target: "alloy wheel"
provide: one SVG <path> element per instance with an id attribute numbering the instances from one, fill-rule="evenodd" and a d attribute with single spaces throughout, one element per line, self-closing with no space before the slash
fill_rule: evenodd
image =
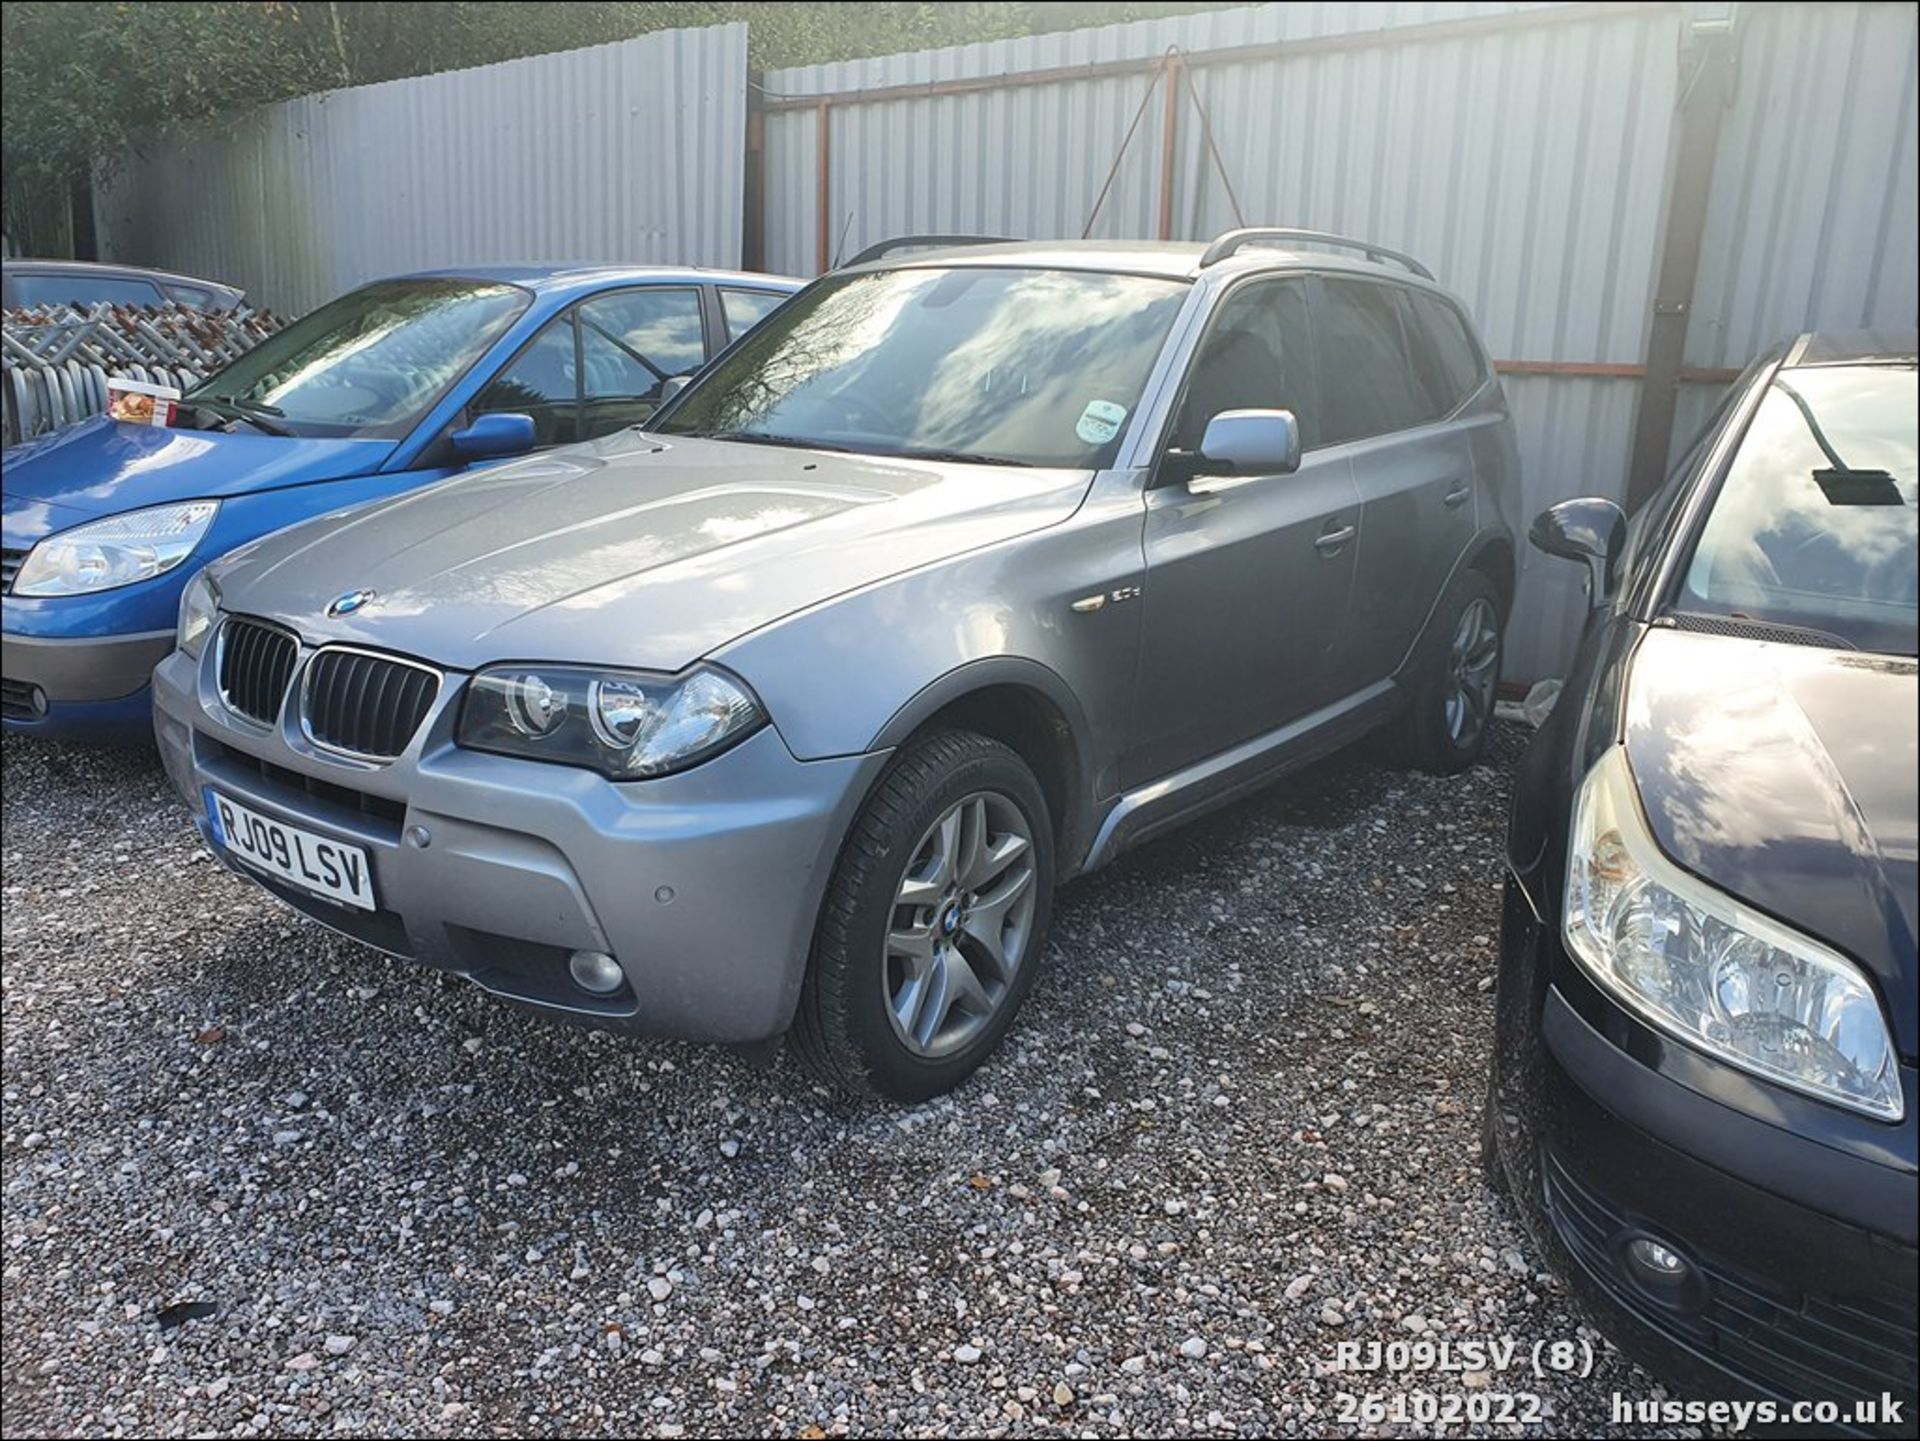
<path id="1" fill-rule="evenodd" d="M 897 1038 L 915 1055 L 932 1060 L 965 1047 L 986 1027 L 1009 992 L 1026 955 L 1037 891 L 1033 839 L 1026 817 L 1010 799 L 995 792 L 977 792 L 950 806 L 923 834 L 896 889 L 885 948 L 883 976 L 888 1014 Z"/>
<path id="2" fill-rule="evenodd" d="M 1463 610 L 1450 645 L 1444 709 L 1448 735 L 1456 747 L 1464 750 L 1476 743 L 1492 711 L 1500 650 L 1500 638 L 1495 610 L 1489 600 L 1477 597 Z"/>

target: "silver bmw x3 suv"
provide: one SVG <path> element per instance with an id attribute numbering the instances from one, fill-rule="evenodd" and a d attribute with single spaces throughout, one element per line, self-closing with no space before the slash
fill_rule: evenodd
<path id="1" fill-rule="evenodd" d="M 169 773 L 218 855 L 296 909 L 374 947 L 465 975 L 501 997 L 612 1027 L 747 1044 L 780 1037 L 828 1082 L 907 1101 L 951 1088 L 991 1053 L 1035 979 L 1056 884 L 1171 826 L 1383 726 L 1412 765 L 1463 770 L 1484 746 L 1513 586 L 1518 477 L 1513 431 L 1500 386 L 1460 306 L 1404 255 L 1310 231 L 1240 231 L 1203 245 L 993 244 L 880 255 L 822 277 L 738 342 L 644 427 L 473 474 L 272 535 L 210 567 L 183 597 L 177 649 L 155 673 L 156 731 Z"/>

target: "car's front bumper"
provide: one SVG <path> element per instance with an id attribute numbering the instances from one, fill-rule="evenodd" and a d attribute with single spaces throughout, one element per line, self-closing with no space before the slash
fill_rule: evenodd
<path id="1" fill-rule="evenodd" d="M 1796 1108 L 1784 1104 L 1770 1122 L 1677 1078 L 1710 1062 L 1653 1037 L 1596 991 L 1582 989 L 1552 925 L 1537 919 L 1520 886 L 1510 876 L 1503 932 L 1501 1020 L 1493 1098 L 1500 1163 L 1531 1232 L 1612 1338 L 1669 1382 L 1703 1400 L 1753 1395 L 1782 1400 L 1848 1400 L 1890 1394 L 1906 1403 L 1909 1429 L 1916 1399 L 1916 1184 L 1912 1114 L 1899 1128 L 1860 1123 L 1869 1144 L 1845 1143 L 1846 1122 L 1824 1139 L 1786 1121 Z M 1685 1284 L 1669 1285 L 1632 1261 L 1629 1242 L 1649 1238 L 1684 1259 Z"/>
<path id="2" fill-rule="evenodd" d="M 461 974 L 505 998 L 600 1024 L 722 1042 L 752 1042 L 783 1033 L 794 1010 L 821 898 L 842 837 L 884 754 L 798 762 L 771 726 L 690 772 L 618 785 L 582 769 L 463 750 L 451 742 L 462 685 L 451 673 L 420 733 L 402 757 L 383 766 L 354 763 L 317 752 L 292 725 L 269 731 L 228 714 L 196 662 L 175 652 L 154 677 L 156 735 L 169 775 L 211 842 L 203 796 L 211 786 L 260 811 L 361 846 L 371 857 L 377 911 L 355 911 L 263 877 L 222 856 L 300 911 L 372 946 Z M 613 955 L 628 983 L 609 998 L 574 984 L 567 961 L 576 949 Z"/>
<path id="3" fill-rule="evenodd" d="M 175 633 L 170 629 L 145 633 L 77 638 L 57 638 L 6 632 L 0 639 L 0 714 L 10 728 L 56 731 L 125 726 L 132 719 L 142 734 L 145 729 L 145 694 L 153 668 L 171 650 Z"/>

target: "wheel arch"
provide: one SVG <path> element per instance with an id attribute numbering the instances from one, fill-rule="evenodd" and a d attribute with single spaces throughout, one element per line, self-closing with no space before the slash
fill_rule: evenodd
<path id="1" fill-rule="evenodd" d="M 1512 537 L 1503 530 L 1482 532 L 1465 554 L 1461 568 L 1481 571 L 1493 583 L 1499 598 L 1500 614 L 1503 625 L 1511 616 L 1517 588 L 1517 559 Z"/>
<path id="2" fill-rule="evenodd" d="M 947 728 L 971 730 L 1007 745 L 1032 768 L 1047 802 L 1061 879 L 1078 871 L 1089 836 L 1090 805 L 1086 740 L 1090 733 L 1080 701 L 1059 674 L 1039 662 L 1017 657 L 991 657 L 965 663 L 925 686 L 895 712 L 875 737 L 871 749 L 895 749 L 923 731 Z"/>

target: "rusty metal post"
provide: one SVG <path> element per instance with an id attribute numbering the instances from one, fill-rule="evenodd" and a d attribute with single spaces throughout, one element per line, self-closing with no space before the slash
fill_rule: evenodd
<path id="1" fill-rule="evenodd" d="M 1692 64 L 1679 102 L 1678 135 L 1667 183 L 1665 227 L 1627 482 L 1627 506 L 1631 510 L 1657 490 L 1665 476 L 1708 207 L 1724 114 L 1731 97 L 1737 40 L 1729 30 L 1696 33 L 1682 56 Z"/>
<path id="2" fill-rule="evenodd" d="M 743 268 L 754 271 L 767 270 L 766 253 L 765 113 L 757 75 L 750 74 L 747 96 L 741 260 Z"/>
<path id="3" fill-rule="evenodd" d="M 816 106 L 816 143 L 817 273 L 824 274 L 832 265 L 831 244 L 830 192 L 831 162 L 831 125 L 832 103 L 830 98 L 823 97 Z"/>
<path id="4" fill-rule="evenodd" d="M 1181 73 L 1179 51 L 1169 50 L 1164 58 L 1162 79 L 1164 83 L 1161 161 L 1158 216 L 1158 238 L 1164 241 L 1172 239 L 1179 90 Z"/>

